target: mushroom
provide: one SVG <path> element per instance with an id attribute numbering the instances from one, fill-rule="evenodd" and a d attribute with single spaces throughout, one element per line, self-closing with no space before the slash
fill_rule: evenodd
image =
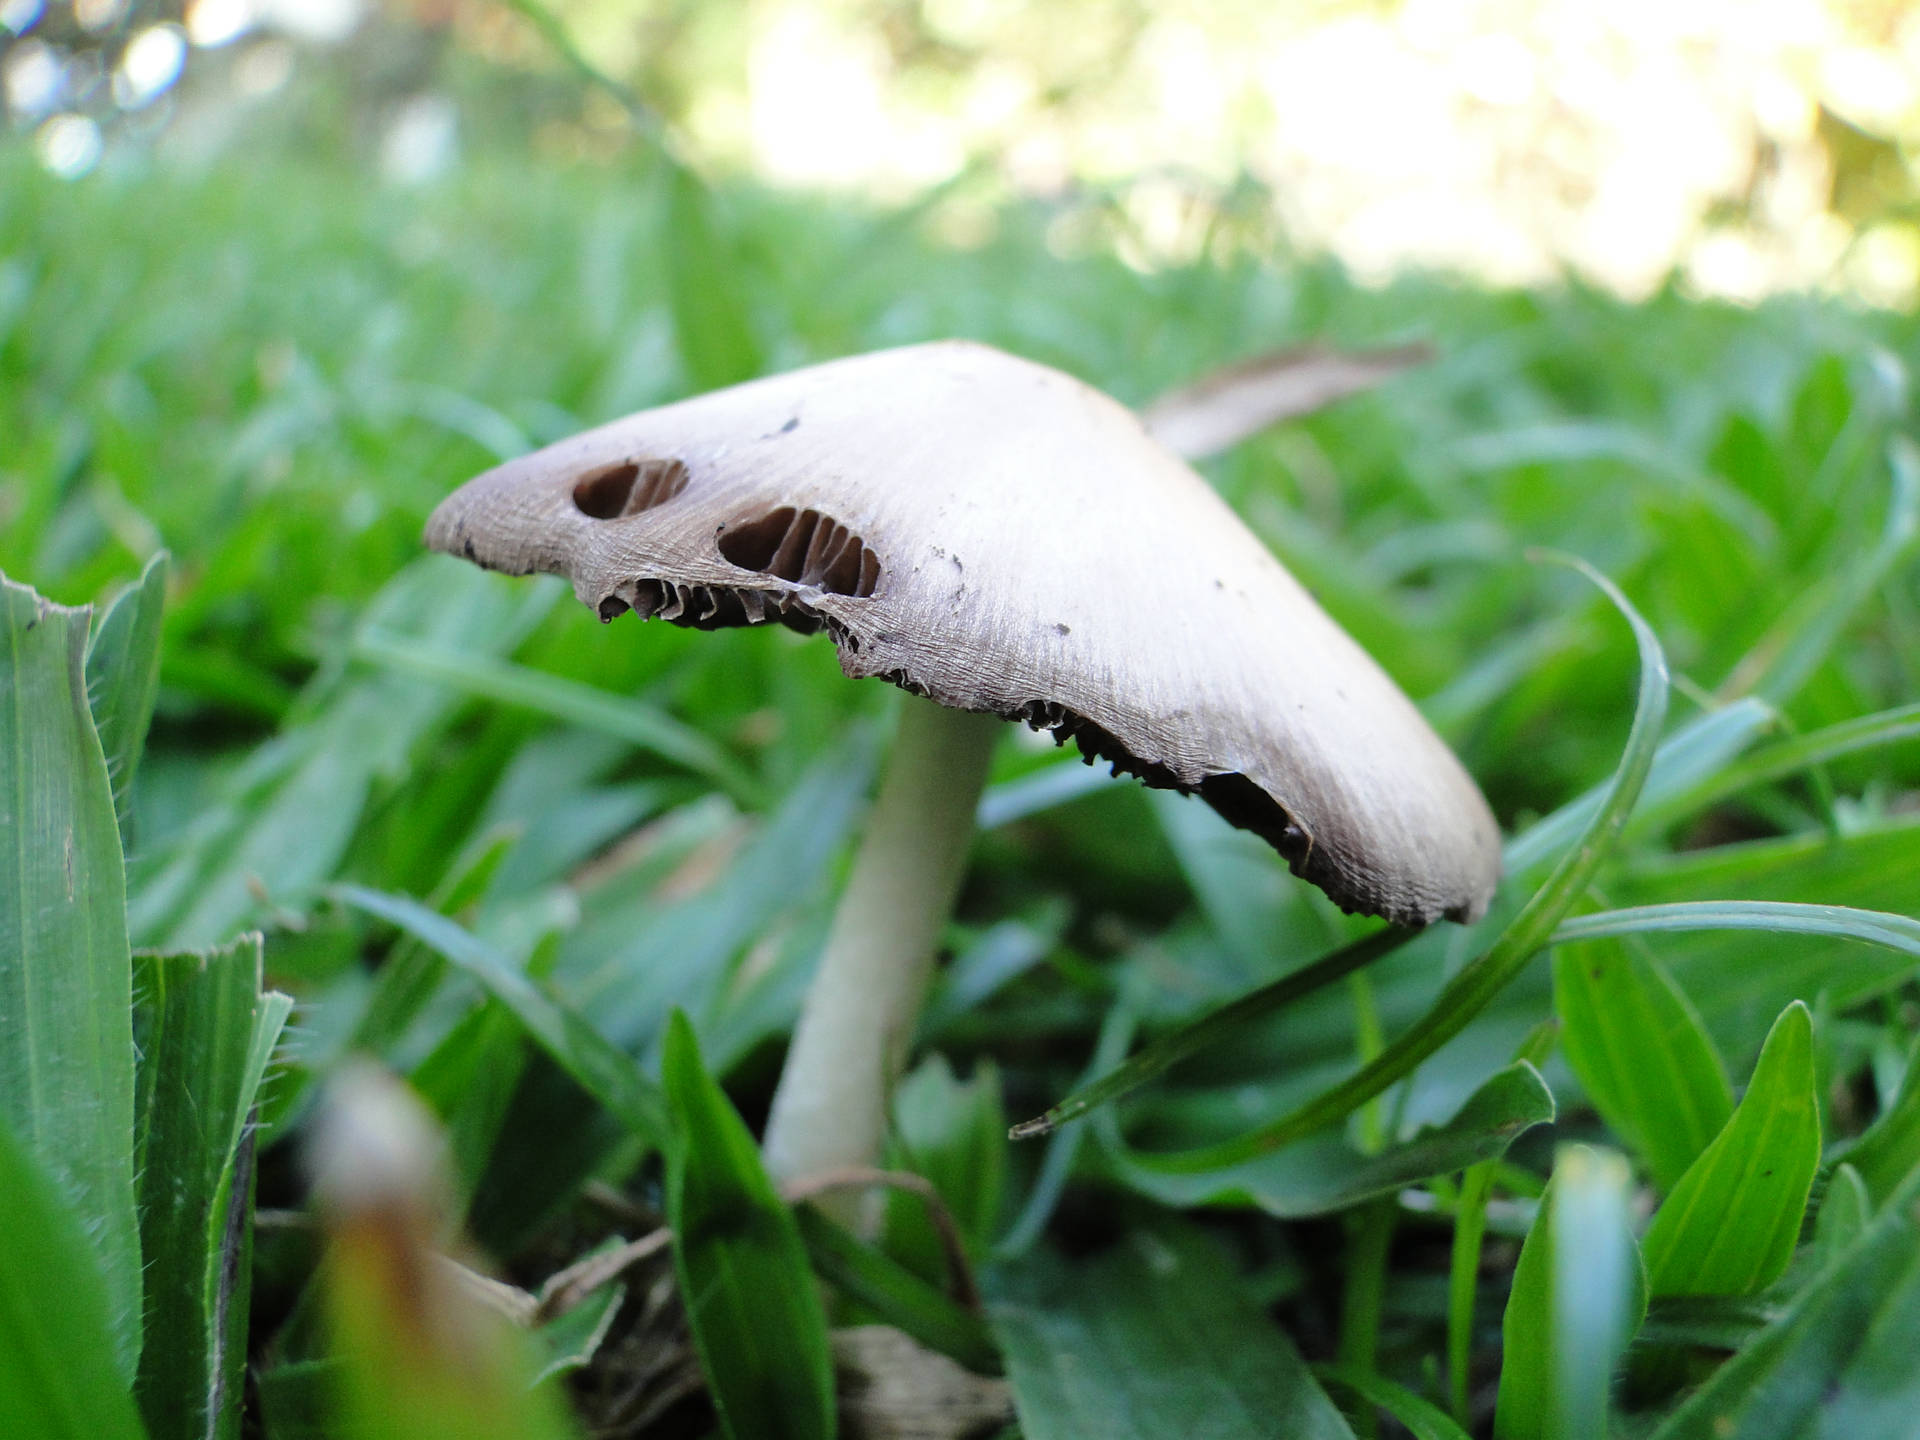
<path id="1" fill-rule="evenodd" d="M 774 621 L 831 636 L 848 677 L 879 676 L 913 693 L 777 1089 L 765 1144 L 768 1167 L 782 1180 L 873 1161 L 885 1129 L 885 1097 L 906 1056 L 939 929 L 951 909 L 999 719 L 1019 719 L 1152 786 L 1198 795 L 1233 824 L 1256 833 L 1344 908 L 1405 925 L 1477 918 L 1499 879 L 1499 831 L 1477 787 L 1403 694 L 1194 473 L 1121 404 L 1067 375 L 972 342 L 939 342 L 857 356 L 699 396 L 591 430 L 481 474 L 438 506 L 427 543 L 501 572 L 560 572 L 605 621 L 630 611 L 701 629 Z"/>

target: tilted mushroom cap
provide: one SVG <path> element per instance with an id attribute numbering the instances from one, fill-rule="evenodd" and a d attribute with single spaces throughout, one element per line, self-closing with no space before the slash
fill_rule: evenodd
<path id="1" fill-rule="evenodd" d="M 506 573 L 560 572 L 605 620 L 629 610 L 703 628 L 776 620 L 831 634 L 846 675 L 881 677 L 947 706 L 1027 720 L 1155 786 L 1197 793 L 1232 823 L 1259 834 L 1343 907 L 1414 924 L 1481 914 L 1499 877 L 1499 832 L 1476 786 L 1406 698 L 1190 468 L 1149 437 L 1133 412 L 1067 375 L 973 343 L 943 342 L 859 356 L 715 392 L 608 424 L 485 472 L 440 504 L 426 531 L 429 544 Z"/>

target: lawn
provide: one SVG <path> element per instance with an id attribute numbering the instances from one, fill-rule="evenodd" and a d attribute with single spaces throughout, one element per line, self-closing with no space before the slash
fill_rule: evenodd
<path id="1" fill-rule="evenodd" d="M 1920 454 L 1911 437 L 1920 323 L 1819 297 L 1734 308 L 1667 292 L 1637 306 L 1574 287 L 1519 294 L 1415 275 L 1374 290 L 1224 220 L 1205 260 L 1144 274 L 1111 257 L 1119 215 L 1095 194 L 998 213 L 986 238 L 953 248 L 939 204 L 899 212 L 699 182 L 655 158 L 557 162 L 503 143 L 428 188 L 383 188 L 339 145 L 277 134 L 206 167 L 128 161 L 67 184 L 0 150 L 0 548 L 11 648 L 1 648 L 0 1033 L 0 1205 L 16 1233 L 0 1271 L 0 1430 L 11 1435 L 828 1435 L 869 1433 L 913 1396 L 953 1435 L 1880 1435 L 1920 1410 L 1908 1336 L 1920 1301 L 1920 1021 Z M 1015 725 L 1000 738 L 956 915 L 892 1117 L 888 1166 L 909 1174 L 865 1237 L 770 1186 L 754 1144 L 901 697 L 842 677 L 824 637 L 599 622 L 554 580 L 508 580 L 421 550 L 427 512 L 469 474 L 586 426 L 756 374 L 946 335 L 986 340 L 1141 403 L 1220 364 L 1290 344 L 1429 344 L 1431 362 L 1205 463 L 1207 480 L 1415 700 L 1481 784 L 1507 836 L 1506 879 L 1489 918 L 1383 943 L 1199 803 L 1091 771 Z M 1047 1139 L 1006 1135 L 1133 1057 Z M 568 1268 L 654 1235 L 617 1275 Z M 405 1268 L 431 1242 L 466 1268 Z"/>

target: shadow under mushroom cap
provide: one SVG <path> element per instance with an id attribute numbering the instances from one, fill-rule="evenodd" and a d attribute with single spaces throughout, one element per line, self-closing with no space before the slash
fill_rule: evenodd
<path id="1" fill-rule="evenodd" d="M 1065 374 L 968 342 L 940 342 L 851 358 L 697 397 L 600 427 L 484 473 L 443 502 L 428 524 L 428 543 L 498 571 L 568 575 L 579 598 L 607 620 L 628 610 L 702 628 L 776 621 L 830 634 L 849 677 L 879 676 L 944 705 L 1026 720 L 1154 785 L 1198 794 L 1233 823 L 1261 835 L 1342 906 L 1411 925 L 1481 914 L 1499 877 L 1499 832 L 1477 788 L 1411 704 L 1191 469 L 1148 436 L 1134 413 Z"/>

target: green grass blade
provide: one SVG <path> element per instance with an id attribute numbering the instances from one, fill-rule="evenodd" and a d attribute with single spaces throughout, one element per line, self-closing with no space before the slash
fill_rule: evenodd
<path id="1" fill-rule="evenodd" d="M 1028 1440 L 1157 1440 L 1194 1433 L 1202 1418 L 1207 1440 L 1352 1440 L 1352 1431 L 1306 1367 L 1291 1341 L 1238 1285 L 1236 1276 L 1211 1238 L 1171 1221 L 1137 1229 L 1093 1258 L 1071 1264 L 1044 1250 L 995 1276 L 992 1318 L 1004 1351 L 1022 1435 Z"/>
<path id="2" fill-rule="evenodd" d="M 1676 796 L 1688 794 L 1730 765 L 1761 733 L 1776 723 L 1774 709 L 1750 697 L 1698 717 L 1682 726 L 1658 748 L 1630 822 L 1638 830 L 1647 816 L 1659 812 Z M 1593 823 L 1612 787 L 1613 782 L 1593 788 L 1545 817 L 1508 842 L 1502 854 L 1508 875 L 1519 876 L 1568 849 Z"/>
<path id="3" fill-rule="evenodd" d="M 146 1292 L 145 1338 L 136 1393 L 150 1432 L 158 1440 L 226 1440 L 239 1432 L 251 1255 L 252 1141 L 248 1127 L 262 1078 L 292 1003 L 287 996 L 261 992 L 262 941 L 256 933 L 218 951 L 139 955 L 134 962 L 135 1032 L 140 1054 L 137 1076 L 136 1155 Z"/>
<path id="4" fill-rule="evenodd" d="M 740 284 L 741 268 L 728 254 L 729 244 L 714 223 L 712 194 L 694 172 L 670 158 L 665 170 L 666 204 L 661 242 L 670 288 L 670 307 L 677 346 L 688 380 L 695 392 L 716 389 L 753 378 L 762 372 L 765 362 L 752 329 Z"/>
<path id="5" fill-rule="evenodd" d="M 1707 780 L 1648 808 L 1647 820 L 1654 823 L 1698 811 L 1738 793 L 1853 754 L 1920 738 L 1920 702 L 1872 713 L 1779 741 L 1732 763 Z"/>
<path id="6" fill-rule="evenodd" d="M 340 901 L 390 923 L 425 944 L 474 979 L 515 1015 L 523 1027 L 567 1074 L 635 1134 L 658 1148 L 666 1137 L 665 1111 L 660 1091 L 633 1060 L 569 1006 L 551 997 L 499 952 L 456 923 L 416 901 L 350 884 L 328 891 Z"/>
<path id="7" fill-rule="evenodd" d="M 794 1213 L 810 1260 L 820 1277 L 876 1313 L 882 1320 L 979 1374 L 999 1374 L 1002 1362 L 984 1318 L 965 1308 L 882 1251 L 869 1246 L 811 1205 L 800 1205 Z"/>
<path id="8" fill-rule="evenodd" d="M 1652 1440 L 1796 1440 L 1805 1436 L 1858 1437 L 1910 1434 L 1913 1416 L 1920 1411 L 1920 1371 L 1913 1366 L 1913 1337 L 1920 1322 L 1920 1173 L 1908 1180 L 1854 1243 L 1828 1265 L 1796 1296 L 1784 1316 L 1763 1330 L 1653 1432 Z"/>
<path id="9" fill-rule="evenodd" d="M 140 1341 L 141 1283 L 133 1165 L 134 1054 L 131 1027 L 131 964 L 126 931 L 122 851 L 107 766 L 89 709 L 83 667 L 89 612 L 57 606 L 0 576 L 0 1037 L 0 1116 L 56 1181 L 93 1245 L 107 1288 L 115 1361 L 125 1382 L 134 1376 Z"/>
<path id="10" fill-rule="evenodd" d="M 1865 1232 L 1874 1212 L 1874 1204 L 1865 1182 L 1853 1164 L 1842 1162 L 1834 1170 L 1829 1180 L 1816 1217 L 1814 1243 L 1817 1256 L 1822 1267 L 1835 1261 Z"/>
<path id="11" fill-rule="evenodd" d="M 1823 663 L 1858 610 L 1909 553 L 1920 534 L 1920 452 L 1907 437 L 1896 435 L 1887 449 L 1892 488 L 1882 532 L 1870 551 L 1830 574 L 1792 605 L 1780 622 L 1736 668 L 1729 686 L 1778 704 L 1792 698 Z"/>
<path id="12" fill-rule="evenodd" d="M 1259 1018 L 1275 1012 L 1355 972 L 1417 938 L 1419 932 L 1386 928 L 1349 944 L 1268 985 L 1259 988 L 1163 1036 L 1092 1083 L 1080 1087 L 1041 1116 L 1012 1127 L 1008 1135 L 1015 1140 L 1046 1135 L 1100 1107 L 1118 1099 L 1192 1055 L 1205 1052 Z"/>
<path id="13" fill-rule="evenodd" d="M 1555 1001 L 1566 1059 L 1602 1118 L 1645 1161 L 1658 1189 L 1668 1192 L 1723 1127 L 1734 1106 L 1725 1069 L 1691 1004 L 1655 959 L 1621 940 L 1607 940 L 1558 947 L 1553 960 Z"/>
<path id="14" fill-rule="evenodd" d="M 1141 1163 L 1119 1137 L 1117 1120 L 1110 1110 L 1095 1119 L 1109 1162 L 1128 1186 L 1168 1206 L 1250 1205 L 1276 1217 L 1292 1219 L 1327 1214 L 1499 1156 L 1526 1130 L 1554 1119 L 1553 1097 L 1535 1067 L 1523 1061 L 1501 1070 L 1479 1087 L 1451 1119 L 1375 1154 L 1362 1154 L 1338 1134 L 1326 1134 L 1281 1152 L 1264 1154 L 1215 1171 L 1167 1173 Z"/>
<path id="15" fill-rule="evenodd" d="M 1781 934 L 1799 934 L 1854 940 L 1920 957 L 1920 919 L 1893 913 L 1833 905 L 1763 901 L 1699 901 L 1632 907 L 1569 918 L 1553 933 L 1553 943 L 1646 933 L 1745 930 Z"/>
<path id="16" fill-rule="evenodd" d="M 991 1253 L 1000 1261 L 1013 1260 L 1027 1253 L 1041 1239 L 1071 1177 L 1081 1144 L 1088 1135 L 1087 1126 L 1066 1128 L 1051 1136 L 1046 1151 L 1020 1213 Z M 1113 1068 L 1124 1055 L 1135 1028 L 1135 1018 L 1124 1001 L 1111 1006 L 1101 1024 L 1095 1051 L 1081 1079 L 1082 1085 Z"/>
<path id="17" fill-rule="evenodd" d="M 1631 1171 L 1621 1156 L 1569 1145 L 1558 1154 L 1552 1179 L 1520 1254 L 1503 1323 L 1503 1357 L 1494 1431 L 1499 1440 L 1603 1440 L 1607 1433 L 1608 1394 L 1613 1370 L 1645 1313 L 1646 1287 L 1630 1230 Z"/>
<path id="18" fill-rule="evenodd" d="M 667 1196 L 676 1270 L 686 1314 L 724 1433 L 735 1440 L 831 1437 L 835 1429 L 834 1381 L 824 1313 L 796 1221 L 764 1172 L 754 1140 L 723 1091 L 704 1067 L 691 1025 L 678 1010 L 670 1018 L 663 1058 L 663 1079 L 675 1129 L 669 1156 Z"/>
<path id="19" fill-rule="evenodd" d="M 58 1184 L 19 1138 L 6 1117 L 0 1115 L 0 1215 L 6 1216 L 6 1243 L 0 1246 L 0 1435 L 37 1440 L 138 1440 L 144 1433 L 124 1378 L 118 1373 L 111 1297 L 97 1262 L 97 1247 Z"/>
<path id="20" fill-rule="evenodd" d="M 1874 1207 L 1882 1205 L 1913 1176 L 1920 1172 L 1920 1068 L 1920 1042 L 1911 1049 L 1902 1086 L 1892 1102 L 1846 1155 L 1845 1169 L 1852 1168 Z"/>
<path id="21" fill-rule="evenodd" d="M 1805 1005 L 1795 1001 L 1778 1019 L 1764 1046 L 1745 1096 L 1715 1141 L 1686 1172 L 1652 1220 L 1643 1243 L 1650 1287 L 1656 1295 L 1733 1295 L 1753 1293 L 1780 1277 L 1793 1253 L 1820 1153 L 1819 1107 L 1815 1090 L 1812 1021 Z"/>
<path id="22" fill-rule="evenodd" d="M 532 1382 L 536 1385 L 584 1368 L 591 1363 L 605 1341 L 627 1295 L 627 1287 L 621 1283 L 601 1287 L 563 1314 L 541 1326 L 536 1334 L 543 1361 Z"/>
<path id="23" fill-rule="evenodd" d="M 355 640 L 354 655 L 362 661 L 453 688 L 474 697 L 538 712 L 569 724 L 611 735 L 709 780 L 746 805 L 755 806 L 762 799 L 759 785 L 708 737 L 648 704 L 561 676 L 546 673 L 492 655 L 462 651 L 369 627 Z"/>
<path id="24" fill-rule="evenodd" d="M 87 650 L 86 672 L 94 719 L 112 782 L 116 813 L 124 847 L 131 848 L 130 815 L 131 791 L 158 690 L 162 614 L 169 570 L 168 555 L 163 551 L 150 558 L 138 581 L 118 595 L 99 618 Z"/>
<path id="25" fill-rule="evenodd" d="M 1322 1364 L 1313 1367 L 1313 1374 L 1325 1384 L 1347 1392 L 1387 1412 L 1417 1440 L 1469 1440 L 1468 1433 L 1438 1407 L 1405 1387 L 1374 1372 L 1350 1365 Z"/>
<path id="26" fill-rule="evenodd" d="M 1450 1258 L 1447 1327 L 1449 1399 L 1454 1418 L 1462 1425 L 1470 1422 L 1471 1367 L 1480 1264 L 1486 1225 L 1487 1204 L 1492 1190 L 1494 1167 L 1491 1162 L 1482 1162 L 1467 1169 L 1461 1177 Z"/>
<path id="27" fill-rule="evenodd" d="M 1669 682 L 1664 654 L 1652 629 L 1609 580 L 1581 564 L 1580 571 L 1600 587 L 1632 627 L 1639 653 L 1640 669 L 1635 716 L 1613 781 L 1580 837 L 1489 949 L 1454 975 L 1431 1008 L 1370 1063 L 1302 1106 L 1240 1138 L 1194 1149 L 1137 1156 L 1139 1163 L 1174 1174 L 1221 1169 L 1282 1147 L 1338 1121 L 1412 1071 L 1467 1026 L 1548 942 L 1556 926 L 1613 846 L 1648 776 L 1665 716 Z"/>

